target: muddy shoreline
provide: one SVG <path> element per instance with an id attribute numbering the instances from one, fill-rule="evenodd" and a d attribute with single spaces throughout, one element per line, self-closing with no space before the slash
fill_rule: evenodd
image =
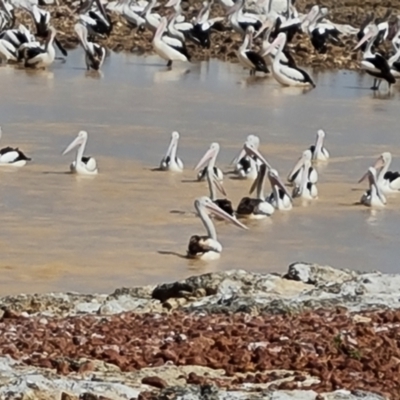
<path id="1" fill-rule="evenodd" d="M 193 276 L 182 281 L 142 287 L 117 289 L 112 294 L 90 295 L 68 293 L 9 296 L 0 298 L 0 398 L 50 399 L 61 395 L 62 399 L 206 399 L 364 399 L 378 400 L 395 398 L 399 392 L 400 352 L 398 337 L 400 333 L 400 276 L 377 273 L 363 273 L 304 263 L 290 265 L 286 274 L 259 274 L 238 270 Z"/>
<path id="2" fill-rule="evenodd" d="M 297 63 L 320 70 L 335 69 L 343 69 L 358 70 L 360 54 L 352 50 L 356 43 L 356 38 L 351 36 L 342 36 L 342 46 L 329 46 L 327 54 L 318 54 L 312 46 L 308 36 L 302 34 L 296 36 L 290 47 Z M 359 27 L 367 15 L 373 12 L 376 17 L 385 15 L 388 9 L 393 10 L 400 5 L 400 0 L 373 1 L 347 0 L 325 0 L 321 5 L 329 7 L 329 19 L 336 23 L 349 24 L 357 28 Z M 108 40 L 97 40 L 109 49 L 116 52 L 125 51 L 142 55 L 153 54 L 153 50 L 151 45 L 152 33 L 147 30 L 139 32 L 135 29 L 131 29 L 123 18 L 112 12 L 113 30 Z M 241 37 L 230 29 L 227 21 L 225 19 L 224 24 L 228 29 L 224 32 L 213 31 L 210 49 L 203 49 L 187 40 L 187 46 L 193 62 L 216 58 L 224 61 L 236 63 L 237 59 L 236 52 L 242 41 Z M 74 32 L 73 27 L 77 20 L 77 4 L 61 2 L 59 7 L 49 6 L 43 7 L 51 11 L 52 23 L 58 31 L 58 38 L 66 49 L 72 49 L 78 46 L 78 41 Z M 201 1 L 190 0 L 182 3 L 183 13 L 188 21 L 195 16 L 201 7 Z M 28 26 L 34 31 L 30 16 L 25 12 L 17 11 L 17 23 L 22 22 Z M 296 6 L 299 12 L 303 13 L 308 11 L 313 4 L 303 0 L 296 0 Z M 211 16 L 224 16 L 224 9 L 218 4 L 213 4 Z M 386 41 L 379 49 L 381 53 L 388 54 L 391 50 L 390 42 Z M 162 15 L 166 15 L 171 12 L 162 5 L 154 10 Z M 255 41 L 255 50 L 259 49 L 260 39 Z M 391 19 L 395 24 L 396 18 L 394 10 Z"/>

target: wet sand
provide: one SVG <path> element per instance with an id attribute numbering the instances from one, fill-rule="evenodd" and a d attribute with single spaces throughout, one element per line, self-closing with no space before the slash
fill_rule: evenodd
<path id="1" fill-rule="evenodd" d="M 55 64 L 51 71 L 34 73 L 7 67 L 0 68 L 0 82 L 4 95 L 0 99 L 0 122 L 3 129 L 2 146 L 18 146 L 35 160 L 19 171 L 4 168 L 0 169 L 2 226 L 0 233 L 0 245 L 2 250 L 0 291 L 2 295 L 24 292 L 64 291 L 107 292 L 118 286 L 132 286 L 171 280 L 209 271 L 243 268 L 254 271 L 283 271 L 292 261 L 303 260 L 362 270 L 378 269 L 384 272 L 397 272 L 397 242 L 400 197 L 391 198 L 385 210 L 375 212 L 354 203 L 358 202 L 366 185 L 356 183 L 365 170 L 382 151 L 391 150 L 394 157 L 393 171 L 399 169 L 396 158 L 400 156 L 397 126 L 399 91 L 395 89 L 392 97 L 375 97 L 369 90 L 371 78 L 348 72 L 314 74 L 318 88 L 309 92 L 293 89 L 283 89 L 272 79 L 249 79 L 240 66 L 214 61 L 187 66 L 183 64 L 171 71 L 165 71 L 158 57 L 140 57 L 114 53 L 104 64 L 103 78 L 85 73 L 82 52 L 73 51 L 65 64 Z M 184 259 L 188 241 L 191 234 L 204 234 L 202 224 L 194 214 L 193 199 L 208 193 L 206 184 L 195 182 L 193 167 L 212 141 L 219 141 L 222 149 L 217 163 L 225 171 L 231 170 L 229 163 L 239 150 L 248 133 L 258 134 L 261 139 L 261 151 L 284 178 L 303 150 L 313 143 L 316 132 L 322 126 L 327 132 L 326 144 L 333 157 L 321 172 L 319 186 L 320 199 L 304 207 L 298 199 L 290 213 L 277 213 L 267 220 L 249 223 L 250 230 L 245 232 L 221 222 L 216 223 L 220 242 L 225 246 L 221 259 L 210 264 Z M 94 178 L 82 178 L 67 174 L 73 155 L 61 157 L 61 153 L 81 128 L 89 131 L 88 153 L 96 157 L 100 173 Z M 177 129 L 181 134 L 179 153 L 185 164 L 184 174 L 171 174 L 154 171 L 167 147 L 171 131 Z M 252 182 L 231 179 L 228 174 L 223 184 L 235 206 L 247 194 Z"/>

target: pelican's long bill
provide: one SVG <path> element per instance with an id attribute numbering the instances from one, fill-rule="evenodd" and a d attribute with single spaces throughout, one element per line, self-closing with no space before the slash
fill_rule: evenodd
<path id="1" fill-rule="evenodd" d="M 382 203 L 382 204 L 386 204 L 386 198 L 383 196 L 381 191 L 377 183 L 376 173 L 377 173 L 375 168 L 374 167 L 370 167 L 368 171 L 370 184 L 371 188 L 374 186 L 378 197 Z"/>
<path id="2" fill-rule="evenodd" d="M 79 134 L 70 144 L 63 152 L 62 155 L 64 155 L 71 151 L 72 150 L 79 145 L 83 144 L 83 137 Z"/>
<path id="3" fill-rule="evenodd" d="M 165 3 L 165 7 L 172 7 L 176 6 L 179 2 L 179 0 L 169 0 L 167 3 L 166 5 Z"/>
<path id="4" fill-rule="evenodd" d="M 271 169 L 271 165 L 269 163 L 261 154 L 255 147 L 254 145 L 249 143 L 245 143 L 244 148 L 244 149 L 248 155 L 251 155 L 256 157 L 260 160 L 270 169 Z"/>
<path id="5" fill-rule="evenodd" d="M 383 159 L 382 155 L 378 157 L 378 158 L 373 166 L 373 168 L 377 171 L 381 169 L 384 165 L 385 163 Z M 370 173 L 370 172 L 369 168 L 364 175 L 359 179 L 358 183 L 360 183 L 366 180 Z"/>
<path id="6" fill-rule="evenodd" d="M 257 187 L 262 183 L 265 178 L 267 169 L 267 165 L 264 163 L 260 165 L 259 170 L 257 176 L 252 185 L 250 189 L 249 194 L 252 194 Z"/>
<path id="7" fill-rule="evenodd" d="M 363 37 L 357 44 L 354 49 L 355 50 L 357 50 L 359 48 L 366 42 L 375 35 L 377 34 L 378 30 L 379 29 L 375 26 L 377 25 L 370 25 L 367 29 L 367 31 L 365 35 Z"/>
<path id="8" fill-rule="evenodd" d="M 272 43 L 267 47 L 263 53 L 264 57 L 265 56 L 268 54 L 275 48 L 282 44 L 286 38 L 286 37 L 285 33 L 282 32 L 278 34 L 278 35 Z"/>
<path id="9" fill-rule="evenodd" d="M 206 166 L 211 159 L 216 156 L 216 155 L 219 151 L 219 145 L 214 143 L 213 143 L 195 167 L 194 169 L 197 170 L 199 170 Z"/>
<path id="10" fill-rule="evenodd" d="M 289 179 L 298 171 L 304 166 L 306 158 L 305 153 L 305 151 L 303 154 L 298 160 L 290 172 L 288 176 Z"/>
<path id="11" fill-rule="evenodd" d="M 223 185 L 222 186 L 222 182 L 219 181 L 212 168 L 210 167 L 211 166 L 207 167 L 206 173 L 207 173 L 211 181 L 211 184 L 214 184 L 217 189 L 225 196 L 227 195 L 227 194 Z"/>
<path id="12" fill-rule="evenodd" d="M 236 219 L 234 218 L 219 207 L 214 203 L 207 202 L 205 206 L 206 209 L 216 215 L 226 220 L 243 229 L 247 230 L 249 228 L 248 227 Z"/>
<path id="13" fill-rule="evenodd" d="M 177 131 L 173 131 L 171 135 L 171 140 L 169 146 L 165 155 L 165 159 L 166 157 L 170 157 L 173 149 L 175 148 L 173 147 L 177 147 L 179 138 L 179 134 Z"/>

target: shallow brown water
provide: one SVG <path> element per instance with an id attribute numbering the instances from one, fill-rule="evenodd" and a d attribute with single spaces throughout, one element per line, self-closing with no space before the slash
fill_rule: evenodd
<path id="1" fill-rule="evenodd" d="M 104 66 L 103 78 L 86 74 L 80 51 L 73 51 L 65 64 L 56 64 L 50 72 L 29 72 L 8 67 L 0 67 L 0 120 L 3 130 L 2 145 L 18 146 L 35 159 L 32 163 L 17 171 L 4 168 L 0 170 L 1 187 L 0 208 L 2 214 L 0 236 L 1 258 L 0 294 L 69 290 L 86 291 L 109 291 L 118 286 L 129 286 L 173 280 L 197 273 L 236 268 L 244 268 L 257 271 L 284 271 L 289 263 L 300 260 L 364 270 L 397 271 L 397 243 L 400 197 L 390 198 L 386 209 L 375 213 L 357 203 L 365 185 L 356 185 L 357 180 L 380 152 L 391 149 L 395 159 L 393 168 L 398 170 L 400 153 L 398 125 L 399 94 L 396 88 L 392 97 L 374 96 L 368 89 L 371 84 L 370 77 L 343 72 L 314 75 L 318 85 L 315 90 L 305 93 L 297 89 L 283 89 L 271 79 L 249 79 L 239 66 L 215 61 L 190 66 L 189 73 L 182 64 L 172 71 L 165 71 L 157 57 L 142 58 L 114 53 Z M 229 163 L 249 133 L 259 134 L 262 142 L 261 151 L 284 177 L 302 151 L 312 143 L 319 127 L 325 128 L 332 159 L 320 172 L 319 200 L 305 206 L 296 200 L 296 207 L 289 213 L 277 213 L 267 220 L 249 223 L 250 231 L 244 231 L 217 221 L 217 231 L 224 250 L 220 261 L 207 264 L 183 258 L 191 234 L 203 234 L 204 230 L 199 219 L 193 214 L 193 199 L 208 193 L 206 184 L 195 182 L 193 167 L 212 141 L 218 141 L 222 148 L 218 161 L 223 170 L 230 171 Z M 95 178 L 84 178 L 66 174 L 74 155 L 61 156 L 61 152 L 82 128 L 89 131 L 88 153 L 96 157 L 100 172 Z M 185 164 L 184 174 L 172 174 L 154 171 L 167 147 L 171 131 L 177 129 L 181 134 L 179 153 Z M 236 204 L 247 193 L 252 182 L 230 179 L 228 174 L 224 183 L 230 199 Z"/>

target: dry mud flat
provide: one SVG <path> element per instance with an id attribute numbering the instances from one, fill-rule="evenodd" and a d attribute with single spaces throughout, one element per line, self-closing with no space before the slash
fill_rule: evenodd
<path id="1" fill-rule="evenodd" d="M 320 69 L 359 69 L 360 52 L 353 50 L 357 41 L 355 37 L 343 36 L 341 46 L 334 46 L 330 45 L 327 54 L 317 54 L 312 46 L 309 37 L 305 34 L 297 35 L 290 47 L 295 58 L 299 64 Z M 391 23 L 396 24 L 396 12 L 400 7 L 400 0 L 365 1 L 357 0 L 324 0 L 320 5 L 329 7 L 329 19 L 335 23 L 348 24 L 358 28 L 369 14 L 374 13 L 375 17 L 383 17 L 388 10 L 392 10 Z M 110 50 L 134 52 L 141 54 L 152 54 L 153 50 L 151 45 L 152 33 L 148 31 L 140 32 L 130 27 L 123 18 L 112 12 L 113 30 L 108 40 L 98 40 Z M 233 32 L 225 19 L 226 32 L 212 32 L 211 49 L 203 49 L 188 41 L 187 45 L 193 61 L 205 60 L 211 58 L 217 58 L 225 61 L 238 62 L 236 53 L 242 41 L 241 36 Z M 75 47 L 79 44 L 72 26 L 77 22 L 77 11 L 79 2 L 60 1 L 60 7 L 50 6 L 42 7 L 50 10 L 52 17 L 52 23 L 58 30 L 58 37 L 65 47 L 70 49 Z M 182 1 L 183 13 L 189 21 L 197 14 L 202 5 L 200 0 Z M 310 2 L 303 0 L 297 0 L 295 4 L 299 12 L 304 13 L 309 11 L 314 2 Z M 17 21 L 22 22 L 33 29 L 31 19 L 27 13 L 17 11 Z M 226 15 L 222 7 L 216 1 L 212 9 L 211 17 Z M 172 11 L 164 7 L 165 1 L 160 1 L 161 5 L 154 10 L 163 15 L 167 15 Z M 392 50 L 388 41 L 379 50 L 384 53 Z M 261 39 L 255 40 L 256 50 L 261 45 Z M 390 35 L 395 34 L 393 28 Z"/>
<path id="2" fill-rule="evenodd" d="M 257 274 L 238 270 L 194 276 L 180 282 L 136 288 L 122 288 L 109 295 L 54 294 L 13 296 L 0 299 L 0 399 L 165 399 L 251 399 L 364 400 L 399 399 L 400 392 L 400 275 L 387 275 L 379 273 L 361 273 L 302 263 L 290 265 L 287 275 Z"/>

